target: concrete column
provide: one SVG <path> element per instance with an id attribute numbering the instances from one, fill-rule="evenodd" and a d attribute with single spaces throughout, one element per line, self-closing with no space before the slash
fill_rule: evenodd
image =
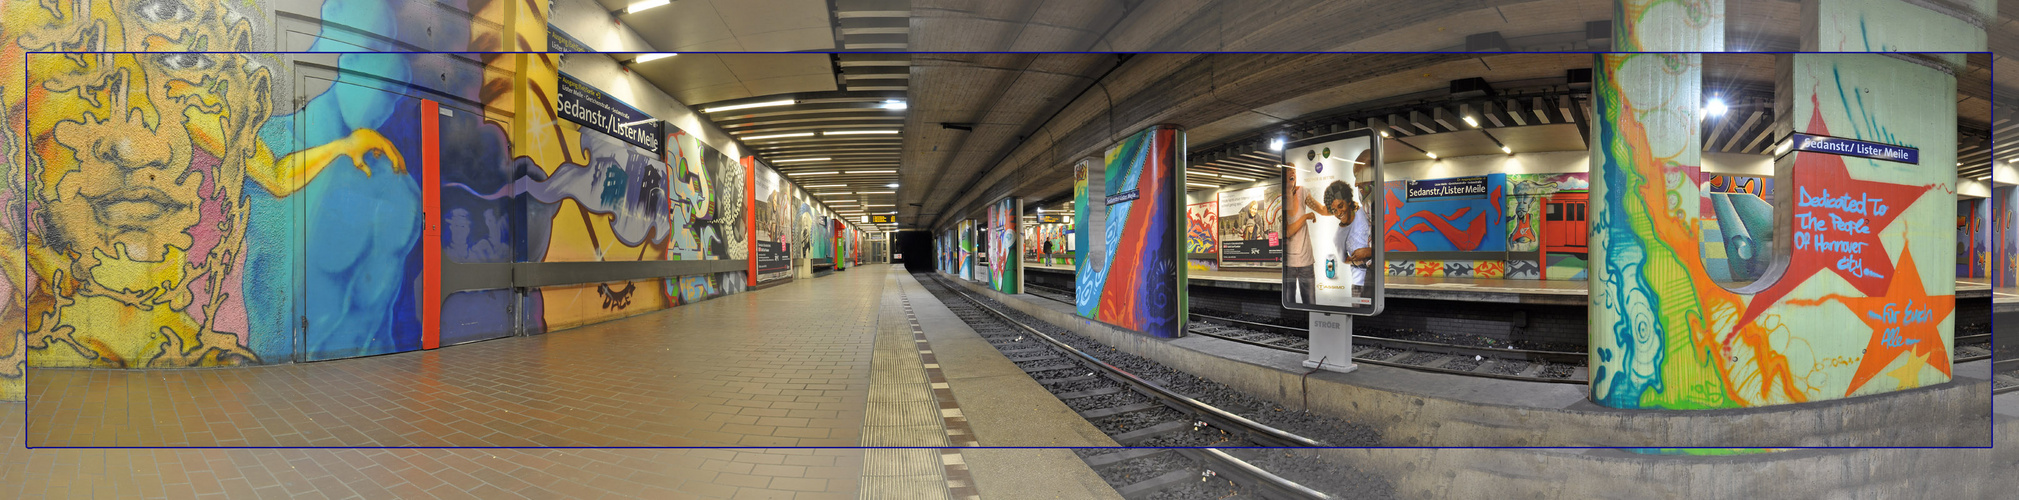
<path id="1" fill-rule="evenodd" d="M 1106 204 L 1105 163 L 1092 158 L 1085 158 L 1074 166 L 1074 233 L 1075 246 L 1073 251 L 1076 281 L 1077 313 L 1084 317 L 1092 317 L 1099 283 L 1091 278 L 1099 273 L 1093 272 L 1093 268 L 1106 259 Z"/>
<path id="2" fill-rule="evenodd" d="M 1613 24 L 1614 36 L 1613 50 L 1621 52 L 1724 52 L 1726 0 L 1616 0 Z"/>
<path id="3" fill-rule="evenodd" d="M 1023 280 L 1021 250 L 1021 225 L 1024 199 L 1011 197 L 999 200 L 988 207 L 989 249 L 990 254 L 990 284 L 995 291 L 1010 294 L 1021 294 Z"/>
<path id="4" fill-rule="evenodd" d="M 1996 0 L 1803 0 L 1802 5 L 1802 52 L 1979 52 L 1987 50 L 1987 25 L 1995 18 Z"/>
<path id="5" fill-rule="evenodd" d="M 1786 142 L 1776 163 L 1776 215 L 1771 246 L 1775 263 L 1758 282 L 1731 289 L 1707 276 L 1702 263 L 1698 192 L 1702 56 L 1696 55 L 1616 54 L 1596 56 L 1592 153 L 1591 382 L 1593 401 L 1619 408 L 1705 409 L 1750 407 L 1816 401 L 1910 389 L 1949 381 L 1953 341 L 1953 224 L 1955 212 L 1955 77 L 1941 60 L 1880 54 L 1800 54 L 1781 57 L 1776 114 L 1787 132 L 1852 139 L 1877 147 L 1918 148 L 1917 162 L 1861 158 L 1854 155 L 1791 151 L 1803 147 Z"/>

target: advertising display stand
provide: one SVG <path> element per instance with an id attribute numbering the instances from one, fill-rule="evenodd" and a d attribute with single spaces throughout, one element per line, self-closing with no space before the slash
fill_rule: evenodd
<path id="1" fill-rule="evenodd" d="M 1341 372 L 1355 371 L 1351 333 L 1353 317 L 1378 315 L 1383 307 L 1382 279 L 1385 268 L 1377 214 L 1385 214 L 1382 199 L 1381 141 L 1366 129 L 1297 140 L 1284 146 L 1282 195 L 1284 244 L 1282 305 L 1287 309 L 1309 311 L 1310 340 L 1308 358 L 1301 364 L 1308 368 Z"/>

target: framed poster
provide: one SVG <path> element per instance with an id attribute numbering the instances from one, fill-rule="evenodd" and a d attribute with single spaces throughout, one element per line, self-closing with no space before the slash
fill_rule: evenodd
<path id="1" fill-rule="evenodd" d="M 1383 214 L 1381 142 L 1370 131 L 1364 129 L 1294 141 L 1284 147 L 1282 194 L 1284 249 L 1282 304 L 1286 309 L 1365 316 L 1379 314 L 1384 305 L 1382 283 L 1384 264 L 1382 238 L 1377 236 L 1375 214 Z"/>

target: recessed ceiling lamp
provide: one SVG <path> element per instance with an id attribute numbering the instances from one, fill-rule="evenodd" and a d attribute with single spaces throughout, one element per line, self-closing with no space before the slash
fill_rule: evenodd
<path id="1" fill-rule="evenodd" d="M 882 174 L 895 173 L 895 170 L 852 170 L 847 172 L 850 174 Z"/>
<path id="2" fill-rule="evenodd" d="M 796 104 L 796 100 L 787 99 L 785 100 L 771 101 L 705 108 L 702 112 L 706 113 L 763 107 L 782 106 Z"/>
<path id="3" fill-rule="evenodd" d="M 868 135 L 891 134 L 898 134 L 899 130 L 831 130 L 829 131 L 822 131 L 822 135 L 826 136 L 849 135 Z"/>
<path id="4" fill-rule="evenodd" d="M 841 173 L 834 171 L 828 171 L 824 172 L 787 172 L 786 175 L 791 176 L 818 175 L 835 175 Z"/>
<path id="5" fill-rule="evenodd" d="M 747 141 L 797 137 L 809 137 L 815 135 L 813 132 L 805 132 L 803 133 L 793 133 L 775 134 L 756 136 L 743 137 L 742 139 Z"/>
<path id="6" fill-rule="evenodd" d="M 858 194 L 894 194 L 894 191 L 866 191 L 864 192 L 858 192 Z"/>
<path id="7" fill-rule="evenodd" d="M 1282 151 L 1285 145 L 1283 138 L 1273 138 L 1268 144 L 1268 148 L 1272 151 Z"/>
<path id="8" fill-rule="evenodd" d="M 881 103 L 880 107 L 884 109 L 899 110 L 907 109 L 908 105 L 906 101 L 902 100 L 886 100 Z"/>
<path id="9" fill-rule="evenodd" d="M 648 53 L 646 54 L 640 54 L 632 60 L 632 64 L 639 64 L 665 58 L 676 56 L 679 54 L 675 53 Z"/>
<path id="10" fill-rule="evenodd" d="M 824 161 L 828 161 L 832 158 L 824 157 L 818 158 L 808 158 L 786 159 L 772 161 L 772 163 L 788 163 L 803 162 Z"/>
<path id="11" fill-rule="evenodd" d="M 1703 109 L 1703 113 L 1705 117 L 1718 116 L 1720 117 L 1726 114 L 1728 108 L 1725 102 L 1719 97 L 1714 96 L 1708 101 Z"/>
<path id="12" fill-rule="evenodd" d="M 828 185 L 816 185 L 806 186 L 806 188 L 811 189 L 818 188 L 841 187 L 846 187 L 846 184 L 830 184 Z"/>
<path id="13" fill-rule="evenodd" d="M 890 183 L 892 184 L 887 184 L 886 187 L 893 188 L 897 188 L 901 185 L 897 183 Z"/>
<path id="14" fill-rule="evenodd" d="M 850 195 L 854 193 L 850 192 L 830 192 L 828 193 L 815 193 L 816 196 L 829 196 Z"/>

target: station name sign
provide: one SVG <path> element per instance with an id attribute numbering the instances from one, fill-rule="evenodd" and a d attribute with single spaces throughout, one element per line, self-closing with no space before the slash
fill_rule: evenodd
<path id="1" fill-rule="evenodd" d="M 1408 181 L 1407 192 L 1407 199 L 1427 198 L 1483 196 L 1488 195 L 1488 176 L 1483 176 Z"/>
<path id="2" fill-rule="evenodd" d="M 665 135 L 662 128 L 663 122 L 657 121 L 643 111 L 629 105 L 563 72 L 559 77 L 558 107 L 560 116 L 594 130 L 656 153 L 663 153 L 662 146 Z"/>
<path id="3" fill-rule="evenodd" d="M 1794 151 L 1814 152 L 1898 162 L 1910 164 L 1918 164 L 1918 152 L 1916 148 L 1825 136 L 1795 133 L 1791 135 Z"/>

